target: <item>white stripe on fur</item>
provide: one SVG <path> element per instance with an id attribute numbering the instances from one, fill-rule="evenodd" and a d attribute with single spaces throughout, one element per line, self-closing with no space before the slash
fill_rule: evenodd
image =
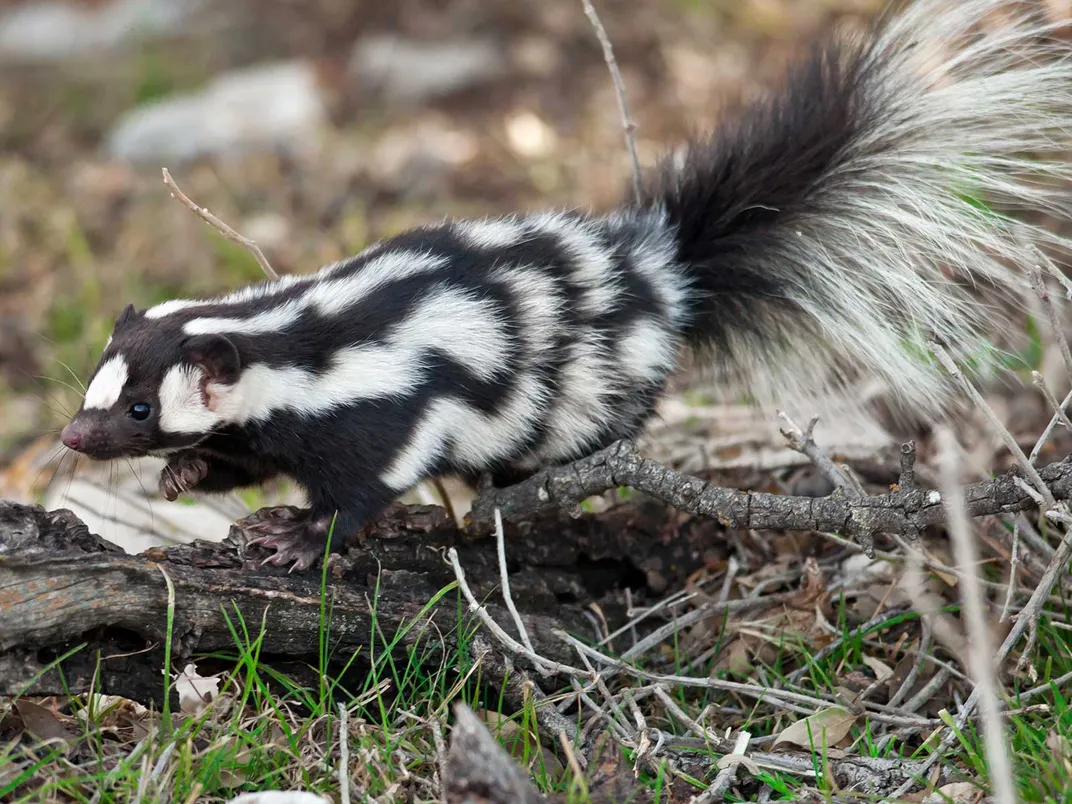
<path id="1" fill-rule="evenodd" d="M 129 376 L 127 363 L 123 355 L 117 354 L 101 365 L 89 386 L 86 390 L 83 402 L 83 409 L 108 409 L 115 405 L 119 399 Z"/>
<path id="2" fill-rule="evenodd" d="M 459 221 L 452 223 L 452 227 L 456 233 L 474 247 L 484 249 L 502 248 L 516 245 L 526 239 L 526 229 L 518 218 L 511 216 L 497 219 L 490 219 Z"/>

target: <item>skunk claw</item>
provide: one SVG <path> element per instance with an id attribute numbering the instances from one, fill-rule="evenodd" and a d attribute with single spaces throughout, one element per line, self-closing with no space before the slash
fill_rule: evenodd
<path id="1" fill-rule="evenodd" d="M 258 547 L 276 552 L 259 562 L 261 566 L 269 564 L 277 566 L 291 565 L 289 572 L 302 571 L 310 569 L 325 552 L 325 534 L 306 510 L 287 506 L 261 509 L 237 523 L 241 530 L 248 535 L 252 533 L 261 534 L 247 541 L 246 547 Z"/>

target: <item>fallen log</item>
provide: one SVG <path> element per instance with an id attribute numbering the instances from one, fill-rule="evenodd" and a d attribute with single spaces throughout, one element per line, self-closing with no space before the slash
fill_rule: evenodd
<path id="1" fill-rule="evenodd" d="M 457 528 L 443 509 L 436 507 L 399 507 L 364 533 L 361 542 L 331 557 L 323 580 L 320 568 L 296 574 L 259 564 L 265 554 L 246 548 L 236 527 L 222 543 L 197 542 L 129 555 L 95 535 L 71 513 L 0 501 L 0 695 L 52 695 L 96 691 L 162 705 L 165 650 L 170 645 L 170 667 L 175 671 L 196 655 L 237 652 L 232 626 L 241 618 L 254 640 L 261 633 L 261 662 L 316 664 L 325 599 L 330 608 L 332 649 L 342 662 L 371 646 L 380 653 L 398 637 L 394 648 L 402 654 L 423 639 L 425 660 L 437 663 L 439 652 L 457 649 L 459 631 L 471 623 L 443 553 L 451 546 L 457 549 L 472 588 L 494 618 L 515 633 L 501 597 L 495 539 L 472 538 Z M 703 548 L 718 540 L 721 526 L 702 519 L 668 529 L 674 516 L 657 504 L 644 508 L 627 505 L 596 517 L 575 519 L 559 514 L 522 523 L 506 531 L 512 596 L 538 654 L 567 661 L 570 649 L 551 630 L 560 629 L 589 636 L 595 633 L 586 607 L 598 600 L 612 627 L 625 619 L 617 589 L 629 583 L 642 595 L 649 582 L 658 587 L 679 582 L 702 562 Z"/>

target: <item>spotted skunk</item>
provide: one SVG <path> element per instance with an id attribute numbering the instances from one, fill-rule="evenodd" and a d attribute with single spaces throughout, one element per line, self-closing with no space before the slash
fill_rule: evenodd
<path id="1" fill-rule="evenodd" d="M 1063 256 L 1072 244 L 1019 213 L 1071 217 L 1066 133 L 1072 130 L 1072 48 L 1042 10 L 1016 0 L 917 0 L 861 31 L 831 35 L 790 68 L 780 89 L 726 114 L 713 133 L 667 158 L 646 184 L 642 199 L 605 215 L 555 212 L 461 221 L 406 232 L 310 275 L 292 275 L 214 299 L 169 301 L 139 312 L 129 305 L 119 317 L 77 413 L 61 434 L 65 446 L 99 459 L 153 454 L 168 457 L 160 488 L 169 500 L 188 490 L 222 491 L 288 475 L 308 491 L 309 509 L 265 516 L 250 524 L 254 543 L 274 551 L 266 560 L 303 570 L 324 551 L 326 533 L 351 534 L 406 489 L 437 473 L 492 474 L 497 481 L 576 458 L 642 430 L 684 348 L 696 348 L 715 377 L 760 399 L 845 388 L 854 377 L 877 376 L 919 410 L 940 412 L 951 387 L 921 346 L 932 337 L 965 354 L 980 344 L 988 311 L 970 290 L 983 283 L 1020 298 L 1037 247 Z"/>

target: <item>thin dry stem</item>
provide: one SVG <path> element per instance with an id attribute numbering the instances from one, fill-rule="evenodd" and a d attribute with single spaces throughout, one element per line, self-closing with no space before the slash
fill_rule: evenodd
<path id="1" fill-rule="evenodd" d="M 637 127 L 630 115 L 624 85 L 611 42 L 591 0 L 581 0 L 585 13 L 589 20 L 601 45 L 604 57 L 614 85 L 625 135 L 626 146 L 631 160 L 634 195 L 638 205 L 642 203 L 642 178 L 639 160 L 637 153 L 635 132 Z"/>
<path id="2" fill-rule="evenodd" d="M 563 664 L 544 658 L 516 640 L 505 632 L 477 600 L 468 584 L 459 560 L 456 549 L 452 547 L 448 550 L 447 554 L 460 588 L 468 603 L 470 611 L 475 614 L 501 644 L 514 654 L 525 657 L 537 667 L 552 672 L 587 678 L 591 678 L 592 674 L 578 668 Z"/>
<path id="3" fill-rule="evenodd" d="M 526 628 L 512 598 L 510 589 L 506 558 L 504 530 L 500 510 L 496 509 L 494 513 L 497 542 L 497 551 L 499 567 L 501 589 L 505 604 L 515 624 L 522 642 L 528 650 L 534 654 L 536 653 Z M 542 674 L 547 675 L 546 671 L 540 670 Z"/>
<path id="4" fill-rule="evenodd" d="M 1072 381 L 1072 350 L 1070 350 L 1068 340 L 1064 336 L 1058 313 L 1055 305 L 1046 288 L 1041 268 L 1037 266 L 1031 270 L 1031 278 L 1033 286 L 1045 309 L 1056 341 L 1060 350 L 1069 380 Z"/>
<path id="5" fill-rule="evenodd" d="M 1072 402 L 1072 390 L 1065 397 L 1054 414 L 1033 448 L 1029 457 L 1030 464 L 1034 465 L 1042 449 L 1049 439 L 1053 431 L 1065 416 L 1064 412 Z"/>
<path id="6" fill-rule="evenodd" d="M 806 456 L 833 485 L 850 496 L 857 497 L 863 496 L 856 486 L 822 450 L 814 440 L 813 433 L 820 417 L 815 416 L 810 420 L 806 429 L 802 430 L 785 411 L 778 410 L 778 416 L 787 425 L 781 432 L 791 449 Z"/>
<path id="7" fill-rule="evenodd" d="M 214 215 L 206 208 L 200 206 L 193 201 L 180 189 L 171 176 L 167 168 L 162 168 L 163 180 L 165 185 L 169 187 L 172 196 L 210 225 L 217 229 L 224 237 L 242 246 L 251 252 L 267 277 L 271 280 L 278 280 L 278 275 L 269 262 L 257 244 L 252 240 L 241 235 Z"/>
<path id="8" fill-rule="evenodd" d="M 338 772 L 338 778 L 340 790 L 340 804 L 350 804 L 350 784 L 348 738 L 348 713 L 344 704 L 338 703 L 339 719 L 339 738 L 340 754 Z"/>
<path id="9" fill-rule="evenodd" d="M 706 791 L 690 799 L 690 804 L 711 804 L 725 799 L 730 787 L 736 780 L 736 774 L 739 761 L 735 761 L 723 768 Z M 751 738 L 750 732 L 742 731 L 737 738 L 732 753 L 726 756 L 735 757 L 744 757 Z"/>
<path id="10" fill-rule="evenodd" d="M 1058 402 L 1050 389 L 1043 376 L 1038 371 L 1032 371 L 1033 384 L 1040 389 L 1050 407 L 1058 418 L 1061 424 L 1072 430 L 1072 422 L 1067 415 L 1061 403 Z"/>
<path id="11" fill-rule="evenodd" d="M 957 477 L 958 455 L 959 450 L 954 436 L 948 428 L 943 427 L 938 432 L 939 453 L 943 499 L 948 512 L 948 526 L 959 570 L 970 652 L 970 664 L 975 683 L 974 693 L 979 699 L 982 717 L 985 748 L 993 793 L 998 804 L 1014 804 L 1016 800 L 1010 759 L 1004 736 L 996 673 L 991 661 L 992 649 L 984 610 L 985 604 L 982 589 L 977 576 L 978 555 Z"/>
<path id="12" fill-rule="evenodd" d="M 1032 483 L 1035 489 L 1042 497 L 1047 508 L 1051 508 L 1055 504 L 1054 497 L 1034 466 L 1019 446 L 1016 440 L 1004 425 L 994 411 L 974 386 L 960 370 L 945 349 L 936 342 L 930 342 L 930 348 L 946 369 L 961 385 L 976 405 L 984 414 L 1001 437 L 1009 451 L 1017 460 Z"/>

